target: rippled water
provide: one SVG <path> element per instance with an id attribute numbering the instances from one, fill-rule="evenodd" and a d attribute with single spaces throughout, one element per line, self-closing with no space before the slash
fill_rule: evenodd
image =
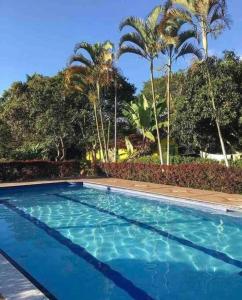
<path id="1" fill-rule="evenodd" d="M 115 193 L 91 188 L 84 188 L 65 185 L 40 188 L 19 190 L 8 193 L 2 193 L 1 199 L 5 199 L 27 215 L 33 217 L 84 249 L 93 257 L 119 273 L 139 290 L 153 299 L 242 299 L 242 267 L 242 223 L 240 219 L 187 208 L 170 205 L 119 193 Z M 21 216 L 10 208 L 0 204 L 0 247 L 30 272 L 59 299 L 141 299 L 141 296 L 130 295 L 125 286 L 120 288 L 112 279 L 107 277 L 69 249 L 55 240 L 52 236 Z"/>

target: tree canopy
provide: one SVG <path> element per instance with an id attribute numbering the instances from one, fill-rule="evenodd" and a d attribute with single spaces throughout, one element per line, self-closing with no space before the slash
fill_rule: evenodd
<path id="1" fill-rule="evenodd" d="M 96 136 L 94 118 L 87 96 L 78 91 L 66 88 L 63 72 L 59 72 L 56 76 L 48 77 L 37 74 L 31 76 L 27 76 L 26 82 L 16 82 L 7 90 L 3 94 L 0 101 L 0 120 L 1 136 L 0 151 L 1 157 L 12 159 L 26 159 L 43 158 L 61 160 L 68 158 L 85 157 L 85 152 L 96 144 Z M 118 89 L 120 96 L 118 100 L 120 108 L 117 115 L 121 117 L 121 112 L 123 101 L 131 101 L 134 96 L 135 89 L 121 74 L 118 79 L 119 84 Z M 114 118 L 113 98 L 114 90 L 111 88 L 105 91 L 104 112 L 105 110 L 105 120 Z"/>

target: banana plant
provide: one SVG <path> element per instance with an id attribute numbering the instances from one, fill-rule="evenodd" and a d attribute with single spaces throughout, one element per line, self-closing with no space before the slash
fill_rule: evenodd
<path id="1" fill-rule="evenodd" d="M 155 142 L 155 137 L 152 132 L 156 129 L 156 125 L 153 110 L 153 104 L 150 103 L 145 96 L 146 95 L 142 95 L 142 96 L 129 104 L 126 105 L 124 111 L 123 109 L 123 114 L 133 127 L 135 127 L 142 135 L 144 140 L 146 137 L 149 141 Z M 164 109 L 164 104 L 163 106 L 159 105 L 157 108 L 157 112 L 161 113 L 161 109 Z M 165 122 L 159 122 L 158 125 L 159 129 L 160 128 L 167 125 L 163 123 Z"/>

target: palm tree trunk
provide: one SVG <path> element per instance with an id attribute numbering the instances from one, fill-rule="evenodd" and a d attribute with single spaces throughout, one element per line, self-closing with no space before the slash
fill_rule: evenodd
<path id="1" fill-rule="evenodd" d="M 226 167 L 229 167 L 229 163 L 227 157 L 224 141 L 223 136 L 221 130 L 220 121 L 217 114 L 217 110 L 215 102 L 215 99 L 212 87 L 211 79 L 209 69 L 207 64 L 208 54 L 208 42 L 206 28 L 205 21 L 201 21 L 202 33 L 202 38 L 203 46 L 205 53 L 205 60 L 207 75 L 209 91 L 213 109 L 215 114 L 215 120 L 219 138 L 223 155 Z"/>
<path id="2" fill-rule="evenodd" d="M 171 64 L 171 57 L 169 57 L 168 66 L 167 83 L 167 165 L 171 164 L 170 163 L 170 88 Z"/>
<path id="3" fill-rule="evenodd" d="M 202 36 L 202 42 L 205 56 L 205 60 L 207 60 L 208 56 L 208 40 L 207 35 L 206 24 L 206 20 L 202 20 L 201 22 Z"/>
<path id="4" fill-rule="evenodd" d="M 94 102 L 94 113 L 96 125 L 97 132 L 99 145 L 100 149 L 100 157 L 101 155 L 100 159 L 104 161 L 104 156 L 102 143 L 99 129 L 99 125 L 98 121 L 97 110 L 96 102 Z"/>
<path id="5" fill-rule="evenodd" d="M 97 94 L 99 106 L 99 111 L 101 126 L 102 134 L 103 138 L 104 152 L 104 160 L 107 161 L 107 146 L 105 133 L 104 128 L 103 118 L 102 113 L 101 103 L 100 90 L 100 86 L 98 82 L 97 85 Z"/>
<path id="6" fill-rule="evenodd" d="M 221 130 L 220 122 L 219 118 L 217 114 L 217 109 L 216 107 L 214 94 L 212 89 L 212 85 L 209 70 L 207 65 L 207 71 L 209 87 L 210 95 L 211 100 L 213 109 L 215 114 L 215 120 L 217 129 L 222 151 L 226 167 L 229 167 L 229 163 L 227 157 L 224 141 L 223 136 Z"/>
<path id="7" fill-rule="evenodd" d="M 160 137 L 158 121 L 157 113 L 156 102 L 155 92 L 154 85 L 154 70 L 153 61 L 151 61 L 150 65 L 151 83 L 152 90 L 153 106 L 155 120 L 157 135 L 158 147 L 160 160 L 160 164 L 163 165 L 163 160 L 161 144 Z"/>
<path id="8" fill-rule="evenodd" d="M 114 81 L 115 89 L 115 111 L 114 120 L 115 118 L 114 123 L 114 162 L 117 162 L 117 79 L 115 74 L 115 83 Z"/>
<path id="9" fill-rule="evenodd" d="M 110 131 L 111 123 L 110 118 L 108 122 L 108 126 L 107 141 L 107 151 L 109 149 L 110 137 Z M 110 161 L 109 156 L 109 150 L 107 153 L 107 157 L 108 163 Z"/>
<path id="10" fill-rule="evenodd" d="M 65 145 L 62 137 L 60 137 L 60 141 L 61 147 L 62 157 L 61 155 L 60 161 L 61 161 L 65 160 L 66 152 Z"/>
<path id="11" fill-rule="evenodd" d="M 55 158 L 55 161 L 59 161 L 60 153 L 60 145 L 58 141 L 55 145 L 56 145 L 57 154 Z"/>

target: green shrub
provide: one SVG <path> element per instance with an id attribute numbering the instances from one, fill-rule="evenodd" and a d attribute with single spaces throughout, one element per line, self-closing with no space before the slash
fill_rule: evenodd
<path id="1" fill-rule="evenodd" d="M 180 164 L 197 163 L 206 164 L 217 163 L 219 163 L 215 161 L 210 159 L 209 159 L 198 157 L 185 156 L 181 156 L 177 155 L 178 156 L 171 156 L 171 163 L 174 164 Z"/>
<path id="2" fill-rule="evenodd" d="M 80 175 L 80 163 L 77 161 L 66 161 L 58 162 L 39 160 L 41 161 L 32 160 L 34 161 L 18 161 L 0 162 L 0 181 L 21 181 L 41 179 L 50 179 L 72 177 L 76 177 Z"/>
<path id="3" fill-rule="evenodd" d="M 235 167 L 242 168 L 242 159 L 238 159 L 240 160 L 233 161 L 231 164 L 231 166 Z"/>
<path id="4" fill-rule="evenodd" d="M 200 189 L 231 193 L 242 193 L 242 168 L 227 168 L 220 164 L 196 164 L 196 163 L 165 166 L 154 164 L 130 163 L 101 163 L 99 166 L 99 171 L 108 176 L 118 178 L 156 183 L 177 186 Z"/>
<path id="5" fill-rule="evenodd" d="M 175 164 L 176 165 L 180 164 L 199 163 L 204 164 L 217 163 L 219 163 L 213 160 L 198 157 L 194 157 L 175 155 L 177 156 L 170 156 L 170 160 L 171 164 Z M 130 162 L 143 163 L 147 163 L 160 164 L 160 161 L 158 155 L 154 154 L 155 155 L 140 157 Z M 166 159 L 164 159 L 164 163 L 166 163 Z"/>

